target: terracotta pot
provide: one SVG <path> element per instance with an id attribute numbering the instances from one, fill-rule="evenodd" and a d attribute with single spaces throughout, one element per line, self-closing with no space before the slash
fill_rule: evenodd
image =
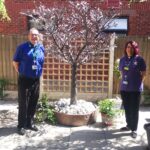
<path id="1" fill-rule="evenodd" d="M 90 114 L 82 115 L 71 115 L 63 113 L 57 112 L 55 112 L 56 117 L 59 124 L 63 125 L 72 126 L 80 126 L 94 123 L 96 119 L 95 115 L 96 117 L 95 111 Z"/>
<path id="2" fill-rule="evenodd" d="M 102 123 L 107 126 L 109 126 L 113 125 L 113 117 L 108 116 L 107 114 L 101 113 Z"/>

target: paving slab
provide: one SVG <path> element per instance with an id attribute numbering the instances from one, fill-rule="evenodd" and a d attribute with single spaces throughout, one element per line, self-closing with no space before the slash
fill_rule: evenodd
<path id="1" fill-rule="evenodd" d="M 125 125 L 124 116 L 119 116 L 121 117 L 116 118 L 116 121 L 113 126 L 105 127 L 102 125 L 100 115 L 99 115 L 96 123 L 91 125 L 86 126 L 74 127 L 70 127 L 58 125 L 51 125 L 43 123 L 44 124 L 38 124 L 39 131 L 37 132 L 27 130 L 26 135 L 22 136 L 18 135 L 16 127 L 17 125 L 17 116 L 18 110 L 17 101 L 0 101 L 0 150 L 146 150 L 147 146 L 147 136 L 145 131 L 143 125 L 150 120 L 150 107 L 140 107 L 139 120 L 138 135 L 136 139 L 131 138 L 130 132 L 120 132 L 120 128 Z"/>

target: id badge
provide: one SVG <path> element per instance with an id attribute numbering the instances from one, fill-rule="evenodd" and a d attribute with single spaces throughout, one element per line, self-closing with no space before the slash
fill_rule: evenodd
<path id="1" fill-rule="evenodd" d="M 37 65 L 32 65 L 32 70 L 37 70 Z"/>
<path id="2" fill-rule="evenodd" d="M 128 81 L 123 81 L 123 84 L 126 85 L 128 84 Z"/>
<path id="3" fill-rule="evenodd" d="M 129 69 L 129 67 L 124 67 L 124 70 L 128 71 Z"/>

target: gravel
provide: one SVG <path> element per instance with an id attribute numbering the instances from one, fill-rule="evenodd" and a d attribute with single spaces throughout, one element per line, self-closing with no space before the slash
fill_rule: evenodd
<path id="1" fill-rule="evenodd" d="M 61 99 L 58 101 L 54 102 L 54 105 L 55 111 L 67 114 L 74 115 L 81 115 L 90 114 L 96 110 L 97 106 L 91 102 L 88 102 L 84 100 L 81 100 L 81 99 L 77 101 L 77 104 L 73 105 L 75 104 L 70 105 L 70 99 Z"/>

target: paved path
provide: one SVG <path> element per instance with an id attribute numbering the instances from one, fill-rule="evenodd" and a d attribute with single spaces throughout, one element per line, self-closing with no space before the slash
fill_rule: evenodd
<path id="1" fill-rule="evenodd" d="M 16 133 L 17 117 L 17 105 L 15 101 L 0 101 L 0 150 L 146 150 L 147 144 L 147 138 L 145 130 L 143 128 L 144 123 L 150 120 L 150 107 L 140 107 L 140 118 L 138 132 L 138 138 L 134 139 L 130 137 L 130 132 L 120 132 L 119 129 L 121 127 L 125 124 L 123 116 L 115 120 L 117 120 L 114 126 L 106 128 L 102 128 L 100 117 L 98 116 L 97 122 L 93 125 L 77 127 L 67 127 L 58 125 L 54 126 L 46 124 L 42 124 L 38 125 L 40 131 L 36 132 L 32 131 L 27 131 L 26 136 L 21 136 Z"/>

